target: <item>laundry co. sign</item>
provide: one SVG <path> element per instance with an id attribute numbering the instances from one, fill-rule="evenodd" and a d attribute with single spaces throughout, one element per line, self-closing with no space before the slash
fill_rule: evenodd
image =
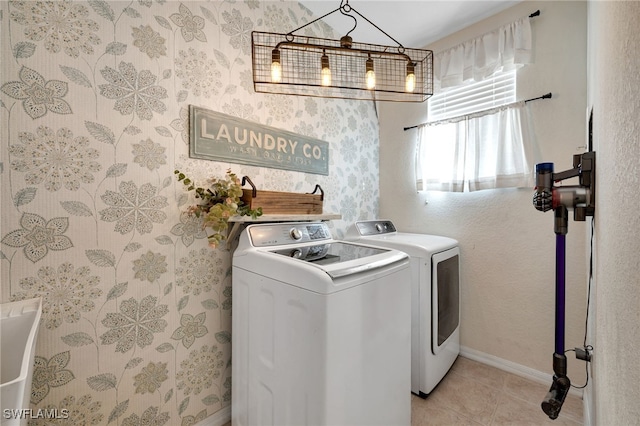
<path id="1" fill-rule="evenodd" d="M 317 174 L 328 175 L 328 146 L 327 142 L 267 126 L 262 125 L 235 117 L 191 105 L 190 110 L 190 157 L 219 161 L 298 171 Z"/>

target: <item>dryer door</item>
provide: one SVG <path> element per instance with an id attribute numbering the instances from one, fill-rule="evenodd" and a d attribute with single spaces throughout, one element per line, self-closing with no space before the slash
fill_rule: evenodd
<path id="1" fill-rule="evenodd" d="M 459 263 L 460 254 L 458 246 L 454 248 L 432 255 L 432 350 L 434 354 L 438 354 L 446 345 L 449 339 L 459 326 L 460 314 Z"/>

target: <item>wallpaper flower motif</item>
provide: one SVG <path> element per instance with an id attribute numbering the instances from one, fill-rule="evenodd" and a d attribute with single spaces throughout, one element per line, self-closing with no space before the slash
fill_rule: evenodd
<path id="1" fill-rule="evenodd" d="M 102 344 L 109 345 L 117 342 L 116 349 L 117 352 L 127 352 L 136 345 L 140 348 L 144 348 L 153 342 L 153 333 L 157 333 L 163 331 L 167 325 L 167 321 L 161 318 L 168 313 L 168 305 L 160 305 L 156 306 L 157 298 L 153 296 L 147 296 L 138 303 L 133 297 L 120 303 L 120 313 L 107 313 L 106 317 L 101 321 L 103 325 L 111 329 L 100 336 Z"/>
<path id="2" fill-rule="evenodd" d="M 146 393 L 154 393 L 161 385 L 164 382 L 168 379 L 167 363 L 157 362 L 159 363 L 149 362 L 147 366 L 142 368 L 141 372 L 134 377 L 134 385 L 136 388 L 135 392 L 143 394 Z"/>
<path id="3" fill-rule="evenodd" d="M 250 18 L 246 17 L 243 18 L 239 10 L 233 9 L 230 15 L 227 11 L 222 11 L 222 16 L 226 23 L 222 25 L 222 31 L 230 37 L 230 44 L 236 49 L 240 49 L 245 54 L 250 54 L 251 44 L 251 33 L 253 29 L 253 23 Z"/>
<path id="4" fill-rule="evenodd" d="M 153 283 L 155 281 L 159 279 L 161 275 L 167 272 L 166 256 L 159 253 L 154 253 L 150 250 L 145 254 L 143 254 L 140 258 L 133 261 L 134 265 L 133 269 L 135 273 L 134 278 Z"/>
<path id="5" fill-rule="evenodd" d="M 51 387 L 59 387 L 65 385 L 75 378 L 74 374 L 66 368 L 70 360 L 70 352 L 66 351 L 55 355 L 48 360 L 40 356 L 35 356 L 34 361 L 34 366 L 32 382 L 32 392 L 31 401 L 36 404 L 42 400 L 49 392 Z"/>
<path id="6" fill-rule="evenodd" d="M 189 116 L 188 109 L 181 107 L 179 113 L 179 118 L 173 120 L 170 124 L 171 127 L 178 132 L 180 132 L 181 137 L 184 143 L 188 145 L 189 141 Z"/>
<path id="7" fill-rule="evenodd" d="M 67 83 L 57 80 L 53 80 L 47 81 L 36 71 L 27 67 L 23 66 L 18 74 L 21 81 L 12 81 L 4 84 L 1 89 L 7 95 L 15 99 L 22 100 L 22 104 L 25 111 L 33 120 L 44 116 L 49 111 L 59 114 L 71 114 L 72 110 L 70 106 L 66 101 L 62 99 L 68 92 L 68 87 Z"/>
<path id="8" fill-rule="evenodd" d="M 136 144 L 132 144 L 133 148 L 132 152 L 134 155 L 133 161 L 142 167 L 146 167 L 150 171 L 152 171 L 159 168 L 166 163 L 166 157 L 165 152 L 166 148 L 159 144 L 155 143 L 149 138 L 145 139 Z"/>
<path id="9" fill-rule="evenodd" d="M 143 184 L 139 189 L 133 181 L 120 182 L 119 188 L 120 194 L 109 190 L 101 197 L 104 203 L 112 207 L 100 211 L 101 219 L 108 222 L 116 222 L 115 230 L 123 235 L 135 230 L 142 234 L 149 233 L 152 231 L 153 223 L 163 223 L 166 219 L 166 214 L 160 210 L 168 205 L 166 197 L 156 195 L 157 188 L 150 184 Z"/>
<path id="10" fill-rule="evenodd" d="M 102 405 L 101 401 L 92 402 L 92 395 L 86 394 L 76 399 L 73 395 L 69 395 L 62 399 L 58 405 L 49 404 L 44 408 L 50 413 L 62 413 L 66 409 L 68 413 L 68 418 L 45 418 L 45 416 L 30 419 L 28 423 L 31 426 L 36 426 L 41 425 L 45 426 L 58 425 L 63 426 L 67 424 L 82 425 L 86 426 L 99 425 L 105 416 L 100 412 Z"/>
<path id="11" fill-rule="evenodd" d="M 100 288 L 96 288 L 100 283 L 100 276 L 92 275 L 89 267 L 81 267 L 77 269 L 70 263 L 63 263 L 57 269 L 47 266 L 38 269 L 38 277 L 28 277 L 20 280 L 20 287 L 25 291 L 17 292 L 11 300 L 24 300 L 42 296 L 43 301 L 42 314 L 42 321 L 47 329 L 54 329 L 59 327 L 64 321 L 68 323 L 77 323 L 81 318 L 81 313 L 93 311 L 95 307 L 94 301 L 103 293 Z"/>
<path id="12" fill-rule="evenodd" d="M 207 416 L 207 412 L 206 409 L 201 411 L 195 416 L 192 415 L 184 416 L 181 426 L 193 426 L 204 420 Z"/>
<path id="13" fill-rule="evenodd" d="M 202 42 L 207 42 L 206 36 L 202 30 L 204 27 L 205 22 L 202 17 L 193 15 L 189 9 L 180 2 L 179 9 L 179 13 L 171 14 L 170 19 L 180 28 L 182 36 L 186 42 L 191 42 L 194 38 Z"/>
<path id="14" fill-rule="evenodd" d="M 183 244 L 187 247 L 193 243 L 195 239 L 203 239 L 207 237 L 207 232 L 203 227 L 203 223 L 202 219 L 190 214 L 187 212 L 182 212 L 180 215 L 180 223 L 173 226 L 171 232 L 173 235 L 180 236 Z"/>
<path id="15" fill-rule="evenodd" d="M 180 50 L 178 56 L 175 60 L 176 70 L 176 76 L 182 79 L 182 87 L 192 91 L 195 96 L 204 96 L 206 99 L 219 94 L 219 89 L 222 85 L 220 81 L 221 73 L 217 69 L 214 61 L 207 59 L 207 54 L 189 47 L 188 51 Z"/>
<path id="16" fill-rule="evenodd" d="M 181 368 L 176 377 L 178 381 L 177 388 L 184 389 L 184 394 L 187 395 L 193 394 L 198 396 L 203 389 L 211 386 L 212 382 L 220 376 L 222 367 L 224 366 L 223 354 L 218 349 L 216 345 L 209 346 L 205 345 L 199 350 L 190 351 L 189 358 L 182 361 Z"/>
<path id="17" fill-rule="evenodd" d="M 123 115 L 128 115 L 134 113 L 142 120 L 151 120 L 154 112 L 161 114 L 166 111 L 166 107 L 160 99 L 167 99 L 167 90 L 156 84 L 157 77 L 148 70 L 143 70 L 138 74 L 136 69 L 131 63 L 119 62 L 118 71 L 108 66 L 101 70 L 102 77 L 111 84 L 104 84 L 99 86 L 101 95 L 109 99 L 116 99 L 114 109 L 118 111 Z"/>
<path id="18" fill-rule="evenodd" d="M 88 54 L 94 54 L 93 46 L 101 43 L 100 39 L 95 33 L 101 27 L 94 21 L 87 18 L 89 14 L 87 7 L 80 3 L 72 2 L 68 0 L 60 0 L 58 1 L 11 1 L 11 5 L 14 9 L 11 13 L 11 19 L 21 25 L 25 25 L 24 34 L 27 39 L 34 41 L 44 41 L 45 49 L 52 53 L 57 53 L 62 49 L 70 57 L 77 58 L 81 52 Z"/>
<path id="19" fill-rule="evenodd" d="M 195 341 L 196 338 L 203 337 L 207 334 L 208 330 L 204 325 L 206 314 L 203 312 L 198 314 L 194 317 L 189 314 L 182 314 L 180 322 L 180 327 L 173 332 L 171 338 L 175 340 L 181 340 L 185 348 L 190 348 Z"/>
<path id="20" fill-rule="evenodd" d="M 191 250 L 188 257 L 184 257 L 180 259 L 178 268 L 176 266 L 176 284 L 181 287 L 185 293 L 192 293 L 196 296 L 203 292 L 207 292 L 211 290 L 213 285 L 217 283 L 219 275 L 210 252 L 206 247 L 199 250 Z"/>
<path id="21" fill-rule="evenodd" d="M 148 407 L 141 416 L 134 414 L 124 419 L 121 426 L 148 426 L 146 425 L 160 426 L 166 424 L 170 417 L 168 412 L 165 412 L 158 414 L 159 408 L 157 407 Z"/>
<path id="22" fill-rule="evenodd" d="M 57 131 L 45 126 L 39 126 L 35 134 L 27 132 L 20 132 L 19 137 L 20 144 L 14 144 L 10 146 L 9 151 L 12 156 L 18 158 L 11 162 L 12 169 L 21 172 L 26 173 L 25 180 L 28 184 L 37 185 L 43 182 L 46 190 L 56 191 L 63 187 L 72 191 L 77 191 L 82 183 L 88 184 L 94 181 L 93 174 L 101 170 L 101 165 L 96 161 L 91 161 L 99 158 L 99 150 L 90 147 L 88 138 L 82 136 L 74 137 L 70 129 L 62 128 Z"/>
<path id="23" fill-rule="evenodd" d="M 12 247 L 24 247 L 23 251 L 26 257 L 34 263 L 40 260 L 46 256 L 49 250 L 65 250 L 74 246 L 68 236 L 61 235 L 68 230 L 69 223 L 68 218 L 64 217 L 53 218 L 47 221 L 42 217 L 36 214 L 24 213 L 20 220 L 21 229 L 12 231 L 2 239 L 2 243 Z"/>
<path id="24" fill-rule="evenodd" d="M 162 56 L 166 56 L 166 47 L 165 45 L 166 39 L 164 38 L 149 25 L 141 25 L 137 28 L 133 26 L 132 31 L 132 35 L 134 39 L 133 45 L 139 48 L 142 53 L 146 53 L 150 59 L 159 58 Z"/>

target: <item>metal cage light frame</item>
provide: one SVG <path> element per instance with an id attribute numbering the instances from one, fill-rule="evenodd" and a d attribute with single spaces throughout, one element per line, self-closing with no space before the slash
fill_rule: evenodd
<path id="1" fill-rule="evenodd" d="M 252 32 L 252 55 L 254 88 L 256 92 L 334 98 L 407 102 L 423 102 L 433 94 L 433 51 L 424 49 L 406 48 L 350 6 L 347 0 L 343 0 L 338 8 L 288 33 Z M 295 32 L 337 11 L 355 20 L 355 26 L 339 40 L 294 35 Z M 355 13 L 395 42 L 397 46 L 382 45 L 354 42 L 349 35 L 357 26 L 357 18 L 350 13 Z"/>

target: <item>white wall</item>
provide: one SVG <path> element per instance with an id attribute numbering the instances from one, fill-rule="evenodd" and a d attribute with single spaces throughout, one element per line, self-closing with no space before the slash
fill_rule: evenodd
<path id="1" fill-rule="evenodd" d="M 590 415 L 598 425 L 621 425 L 638 424 L 640 417 L 640 360 L 636 346 L 640 340 L 640 268 L 637 260 L 640 249 L 640 196 L 638 190 L 640 183 L 640 125 L 638 118 L 640 103 L 640 60 L 638 54 L 640 47 L 640 2 L 599 2 L 589 2 L 589 98 L 594 110 L 594 146 L 597 153 L 597 180 L 595 256 L 594 304 L 597 308 L 590 317 L 590 330 L 595 332 L 594 347 L 593 384 L 586 393 L 589 400 L 594 402 Z"/>
<path id="2" fill-rule="evenodd" d="M 547 373 L 552 373 L 552 354 L 554 350 L 554 279 L 555 239 L 552 213 L 543 214 L 534 209 L 531 202 L 532 189 L 487 190 L 470 193 L 415 193 L 413 163 L 417 131 L 403 131 L 403 127 L 425 122 L 426 104 L 380 104 L 380 216 L 392 219 L 402 231 L 447 235 L 459 240 L 462 254 L 462 278 L 461 343 L 466 347 Z M 535 55 L 535 63 L 519 71 L 517 98 L 526 100 L 552 91 L 553 99 L 530 103 L 542 160 L 554 162 L 557 171 L 571 168 L 573 155 L 580 152 L 585 144 L 586 110 L 586 2 L 531 2 L 527 1 L 428 46 L 436 52 L 472 38 L 540 9 L 542 14 L 532 20 Z M 567 347 L 582 346 L 586 298 L 585 223 L 570 221 L 567 240 Z M 584 363 L 569 360 L 569 375 L 576 384 L 584 381 Z"/>

